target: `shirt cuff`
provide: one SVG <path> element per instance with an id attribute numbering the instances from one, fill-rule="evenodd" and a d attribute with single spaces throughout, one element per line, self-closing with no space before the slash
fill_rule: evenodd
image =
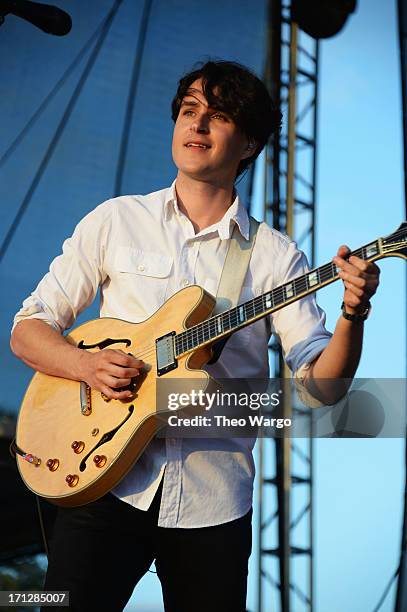
<path id="1" fill-rule="evenodd" d="M 20 321 L 28 319 L 38 319 L 43 321 L 60 333 L 63 331 L 59 324 L 52 318 L 40 300 L 34 298 L 34 296 L 31 296 L 24 301 L 23 306 L 17 313 L 14 318 L 11 333 L 13 332 L 16 326 Z"/>
<path id="2" fill-rule="evenodd" d="M 319 408 L 325 406 L 326 404 L 312 396 L 305 386 L 304 379 L 308 370 L 311 368 L 312 362 L 306 363 L 301 366 L 295 371 L 294 376 L 294 382 L 298 397 L 305 406 L 309 408 Z"/>

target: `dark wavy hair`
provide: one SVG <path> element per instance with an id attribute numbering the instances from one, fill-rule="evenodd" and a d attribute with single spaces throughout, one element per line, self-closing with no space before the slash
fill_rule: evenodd
<path id="1" fill-rule="evenodd" d="M 228 114 L 249 140 L 257 142 L 257 146 L 252 156 L 242 160 L 238 166 L 236 178 L 256 159 L 268 141 L 271 135 L 280 131 L 281 127 L 282 114 L 275 106 L 265 85 L 253 72 L 246 67 L 236 62 L 220 60 L 203 62 L 194 70 L 186 74 L 180 79 L 177 91 L 172 103 L 172 118 L 175 123 L 180 111 L 181 103 L 188 89 L 195 80 L 202 78 L 203 92 L 210 106 Z M 213 93 L 216 87 L 216 95 Z"/>

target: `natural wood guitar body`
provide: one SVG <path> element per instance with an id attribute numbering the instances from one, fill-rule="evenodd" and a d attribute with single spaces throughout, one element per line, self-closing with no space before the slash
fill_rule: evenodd
<path id="1" fill-rule="evenodd" d="M 212 346 L 215 342 L 225 340 L 234 332 L 261 319 L 339 279 L 338 270 L 333 262 L 329 262 L 230 309 L 210 317 L 216 300 L 196 284 L 176 293 L 153 315 L 142 323 L 134 324 L 116 319 L 104 318 L 91 321 L 73 330 L 67 337 L 68 341 L 86 350 L 102 350 L 107 345 L 131 353 L 145 362 L 146 370 L 137 379 L 135 398 L 124 401 L 113 400 L 106 402 L 99 391 L 87 390 L 85 384 L 38 373 L 34 375 L 23 400 L 17 427 L 17 461 L 20 472 L 27 486 L 34 492 L 59 505 L 72 506 L 84 504 L 98 498 L 113 488 L 129 471 L 162 424 L 160 417 L 167 409 L 156 405 L 157 376 L 172 379 L 191 379 L 191 387 L 197 391 L 207 389 L 211 380 L 207 373 L 200 368 L 212 358 Z M 396 256 L 407 260 L 407 223 L 403 222 L 391 235 L 377 239 L 350 253 L 366 261 L 375 261 L 385 257 Z M 90 410 L 85 400 L 90 396 Z"/>
<path id="2" fill-rule="evenodd" d="M 175 294 L 153 315 L 143 322 L 135 324 L 112 318 L 103 318 L 90 321 L 73 330 L 66 339 L 77 346 L 83 340 L 87 346 L 107 339 L 128 339 L 131 343 L 113 343 L 107 348 L 120 349 L 144 360 L 147 368 L 137 383 L 135 397 L 125 401 L 111 400 L 106 402 L 99 391 L 91 390 L 91 414 L 84 416 L 81 412 L 80 383 L 39 373 L 35 374 L 24 397 L 18 421 L 16 440 L 18 447 L 41 459 L 40 465 L 33 465 L 17 455 L 18 468 L 27 486 L 34 492 L 60 506 L 75 506 L 85 504 L 105 494 L 123 478 L 135 463 L 159 427 L 156 416 L 161 411 L 156 406 L 157 369 L 155 346 L 155 339 L 173 330 L 178 333 L 207 318 L 214 306 L 215 299 L 198 286 L 191 286 Z M 211 348 L 205 347 L 177 360 L 177 368 L 165 374 L 166 378 L 174 378 L 202 380 L 202 390 L 208 386 L 209 375 L 200 368 L 211 358 Z M 85 443 L 81 453 L 76 453 L 71 446 L 74 441 Z M 46 465 L 49 459 L 58 459 L 59 466 L 53 471 Z M 99 467 L 93 462 L 96 455 L 106 457 L 105 464 Z M 74 486 L 70 486 L 65 480 L 68 475 L 79 477 Z M 104 435 L 118 428 L 111 440 L 101 443 Z M 99 347 L 86 350 L 98 351 Z"/>

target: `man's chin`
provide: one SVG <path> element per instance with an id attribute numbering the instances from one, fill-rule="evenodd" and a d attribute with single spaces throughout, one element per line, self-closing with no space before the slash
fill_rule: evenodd
<path id="1" fill-rule="evenodd" d="M 203 181 L 207 181 L 214 178 L 216 174 L 211 168 L 205 167 L 192 167 L 188 166 L 188 167 L 183 166 L 178 168 L 178 172 L 186 177 L 194 180 Z"/>

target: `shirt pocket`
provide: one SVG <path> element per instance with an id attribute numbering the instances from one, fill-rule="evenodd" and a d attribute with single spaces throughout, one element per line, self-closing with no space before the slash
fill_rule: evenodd
<path id="1" fill-rule="evenodd" d="M 120 246 L 117 250 L 115 258 L 115 270 L 119 275 L 121 283 L 126 285 L 127 290 L 131 292 L 132 302 L 138 304 L 147 316 L 150 315 L 162 305 L 165 300 L 166 293 L 173 264 L 173 259 L 167 255 L 156 251 L 148 251 L 139 249 L 132 247 L 124 247 Z"/>

